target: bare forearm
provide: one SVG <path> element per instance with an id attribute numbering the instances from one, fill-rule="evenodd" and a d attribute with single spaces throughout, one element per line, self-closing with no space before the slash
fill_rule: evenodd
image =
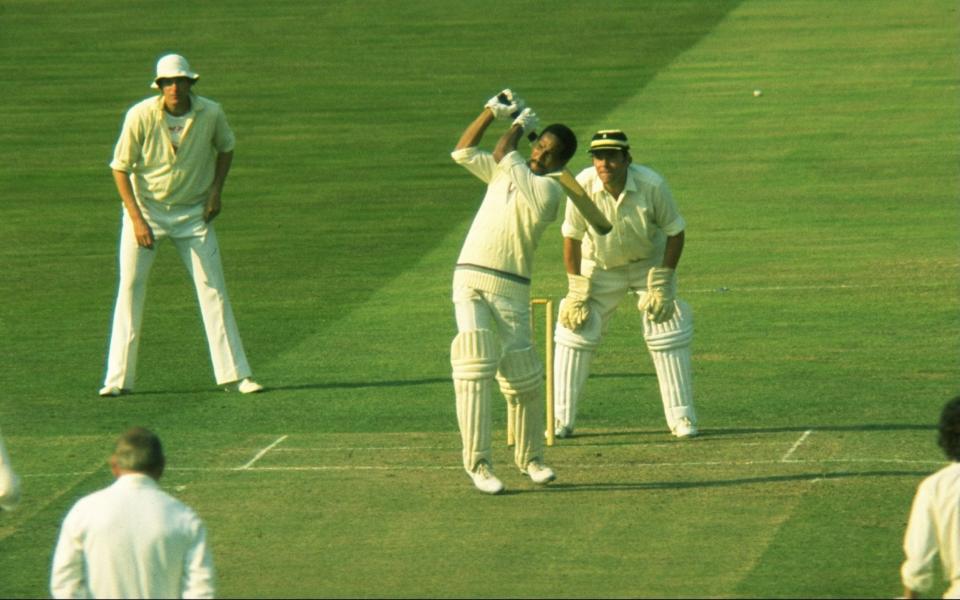
<path id="1" fill-rule="evenodd" d="M 678 234 L 667 238 L 663 262 L 662 266 L 667 268 L 676 269 L 679 263 L 683 251 L 685 239 L 684 231 Z"/>
<path id="2" fill-rule="evenodd" d="M 112 172 L 119 196 L 126 209 L 127 212 L 134 221 L 142 221 L 143 217 L 139 206 L 135 198 L 132 185 L 129 178 L 129 174 L 125 171 L 113 170 Z"/>
<path id="3" fill-rule="evenodd" d="M 568 274 L 581 275 L 582 246 L 582 241 L 571 238 L 564 238 L 564 248 L 563 246 L 565 268 Z"/>
<path id="4" fill-rule="evenodd" d="M 233 151 L 219 153 L 216 160 L 213 186 L 218 192 L 222 192 L 223 188 L 231 167 L 234 155 Z"/>
<path id="5" fill-rule="evenodd" d="M 457 144 L 455 149 L 458 150 L 477 146 L 486 130 L 494 119 L 494 115 L 490 110 L 485 108 L 478 116 L 463 132 Z"/>
<path id="6" fill-rule="evenodd" d="M 498 163 L 509 153 L 516 150 L 519 141 L 523 133 L 523 128 L 519 124 L 515 124 L 499 139 L 493 152 L 493 158 Z"/>

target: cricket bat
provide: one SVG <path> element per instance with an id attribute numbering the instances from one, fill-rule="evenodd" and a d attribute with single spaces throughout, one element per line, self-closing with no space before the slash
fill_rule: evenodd
<path id="1" fill-rule="evenodd" d="M 556 179 L 566 192 L 570 200 L 588 223 L 601 235 L 607 235 L 612 229 L 612 225 L 600 210 L 568 169 L 564 167 L 561 171 L 547 175 Z"/>

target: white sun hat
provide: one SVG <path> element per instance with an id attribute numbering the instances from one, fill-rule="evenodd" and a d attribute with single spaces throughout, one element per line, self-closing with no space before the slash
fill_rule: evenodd
<path id="1" fill-rule="evenodd" d="M 194 81 L 199 80 L 199 75 L 191 70 L 189 63 L 183 56 L 176 54 L 168 54 L 159 59 L 156 66 L 156 75 L 151 85 L 152 88 L 159 89 L 158 80 L 164 78 L 186 77 Z"/>

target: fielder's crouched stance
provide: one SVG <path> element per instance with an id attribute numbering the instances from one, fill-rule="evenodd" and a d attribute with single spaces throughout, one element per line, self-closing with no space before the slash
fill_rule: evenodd
<path id="1" fill-rule="evenodd" d="M 493 474 L 491 451 L 491 405 L 495 382 L 515 412 L 515 464 L 536 483 L 545 484 L 556 478 L 553 470 L 543 465 L 542 404 L 543 367 L 532 345 L 529 309 L 532 262 L 537 244 L 548 224 L 556 219 L 565 191 L 555 179 L 542 176 L 561 169 L 576 150 L 576 137 L 563 125 L 549 125 L 537 139 L 528 162 L 515 150 L 519 138 L 536 129 L 537 117 L 508 89 L 489 100 L 483 110 L 462 135 L 451 158 L 487 184 L 485 197 L 471 226 L 458 259 L 452 288 L 458 332 L 451 346 L 451 361 L 459 429 L 463 445 L 463 463 L 476 488 L 495 495 L 504 489 L 502 482 Z M 499 139 L 493 154 L 475 148 L 494 118 L 513 119 L 510 129 Z"/>
<path id="2" fill-rule="evenodd" d="M 557 437 L 567 437 L 573 434 L 578 401 L 582 395 L 592 359 L 610 319 L 627 293 L 636 296 L 643 319 L 643 334 L 656 371 L 667 424 L 672 434 L 682 439 L 698 435 L 692 387 L 691 350 L 693 319 L 689 305 L 675 296 L 675 272 L 683 247 L 685 222 L 677 210 L 665 179 L 648 168 L 632 164 L 626 135 L 620 130 L 605 130 L 594 135 L 590 147 L 594 165 L 579 174 L 577 179 L 594 202 L 613 224 L 613 233 L 599 238 L 568 203 L 563 227 L 565 260 L 570 290 L 560 305 L 555 337 L 554 385 Z"/>

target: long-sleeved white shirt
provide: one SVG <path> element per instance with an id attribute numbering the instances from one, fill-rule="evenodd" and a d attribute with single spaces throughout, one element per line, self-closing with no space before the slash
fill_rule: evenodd
<path id="1" fill-rule="evenodd" d="M 960 463 L 954 462 L 923 480 L 917 489 L 904 539 L 904 550 L 906 558 L 901 567 L 901 578 L 905 587 L 918 592 L 926 592 L 932 587 L 934 562 L 938 555 L 942 563 L 944 576 L 950 583 L 950 588 L 944 593 L 943 598 L 960 598 Z"/>
<path id="2" fill-rule="evenodd" d="M 529 283 L 535 251 L 545 230 L 557 217 L 564 194 L 562 187 L 554 179 L 535 175 L 528 167 L 522 155 L 515 151 L 508 153 L 497 163 L 489 152 L 470 147 L 454 151 L 451 156 L 454 160 L 488 185 L 485 196 L 468 233 L 457 262 L 459 271 L 469 270 L 470 265 L 495 271 Z M 487 289 L 496 293 L 499 289 Z"/>
<path id="3" fill-rule="evenodd" d="M 20 498 L 20 479 L 13 469 L 2 436 L 0 436 L 0 509 L 7 510 L 12 510 L 18 505 Z"/>
<path id="4" fill-rule="evenodd" d="M 652 266 L 659 266 L 664 252 L 666 236 L 676 235 L 685 229 L 685 222 L 678 210 L 666 181 L 654 171 L 641 165 L 630 164 L 624 191 L 616 198 L 606 191 L 594 167 L 586 168 L 577 175 L 577 180 L 614 227 L 607 235 L 596 235 L 573 204 L 568 199 L 562 231 L 564 237 L 583 241 L 581 257 L 603 269 L 611 269 L 631 263 L 646 261 Z"/>
<path id="5" fill-rule="evenodd" d="M 51 576 L 51 592 L 54 598 L 213 598 L 215 591 L 213 562 L 203 523 L 192 509 L 160 489 L 156 481 L 144 474 L 124 474 L 110 486 L 80 499 L 69 512 L 64 520 L 54 555 Z"/>

